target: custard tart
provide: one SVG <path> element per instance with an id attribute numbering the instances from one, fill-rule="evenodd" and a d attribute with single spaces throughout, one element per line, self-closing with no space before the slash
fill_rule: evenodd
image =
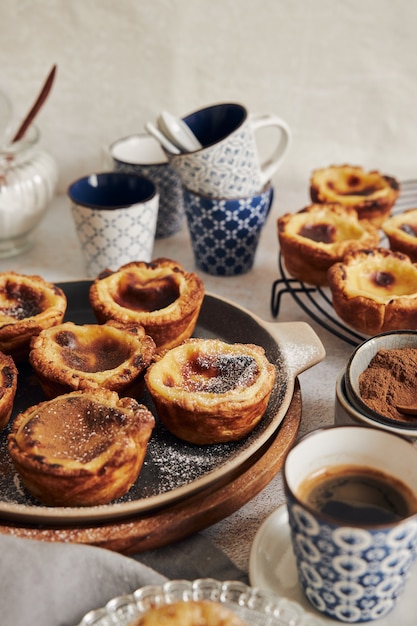
<path id="1" fill-rule="evenodd" d="M 75 391 L 38 404 L 19 414 L 15 420 L 8 438 L 8 448 L 17 471 L 23 483 L 34 498 L 45 505 L 56 506 L 93 506 L 107 503 L 124 495 L 135 482 L 141 470 L 146 453 L 148 442 L 154 427 L 154 418 L 148 409 L 131 398 L 119 398 L 117 393 L 102 389 L 93 391 Z"/>
<path id="2" fill-rule="evenodd" d="M 29 351 L 31 338 L 37 335 L 43 330 L 51 327 L 62 322 L 67 308 L 67 300 L 63 291 L 55 285 L 45 281 L 42 277 L 35 275 L 24 275 L 13 272 L 2 272 L 0 276 L 0 351 L 12 356 L 16 363 L 27 359 Z"/>
<path id="3" fill-rule="evenodd" d="M 405 253 L 413 262 L 417 262 L 417 208 L 413 208 L 391 217 L 384 221 L 381 227 L 388 238 L 390 247 L 393 250 Z"/>
<path id="4" fill-rule="evenodd" d="M 382 174 L 378 170 L 367 171 L 359 166 L 354 166 L 346 165 L 334 165 L 324 168 L 314 170 L 310 179 L 310 193 L 313 203 L 320 203 L 337 202 L 345 206 L 350 206 L 356 210 L 360 220 L 367 220 L 377 227 L 388 217 L 400 191 L 400 184 L 394 177 Z"/>
<path id="5" fill-rule="evenodd" d="M 352 208 L 333 203 L 327 204 L 313 204 L 295 213 L 288 213 L 278 218 L 277 224 L 278 238 L 283 259 L 288 272 L 295 278 L 301 281 L 316 285 L 327 285 L 327 271 L 331 265 L 343 259 L 344 255 L 353 250 L 379 245 L 379 234 L 377 229 L 371 225 L 359 221 L 356 211 Z"/>
<path id="6" fill-rule="evenodd" d="M 150 263 L 142 262 L 132 262 L 125 265 L 115 272 L 102 274 L 93 283 L 90 290 L 90 303 L 100 324 L 112 318 L 123 324 L 135 323 L 142 325 L 155 342 L 158 353 L 177 345 L 191 336 L 194 330 L 204 297 L 204 284 L 197 274 L 185 271 L 177 262 L 163 258 L 159 258 Z"/>
<path id="7" fill-rule="evenodd" d="M 170 432 L 179 438 L 193 444 L 209 444 L 240 440 L 251 432 L 260 421 L 266 410 L 276 377 L 275 367 L 269 362 L 262 347 L 251 344 L 229 344 L 217 339 L 189 339 L 181 345 L 171 349 L 149 367 L 145 375 L 146 384 L 161 421 Z"/>
<path id="8" fill-rule="evenodd" d="M 244 622 L 234 613 L 223 604 L 210 600 L 179 600 L 174 602 L 159 606 L 152 607 L 145 612 L 139 619 L 133 622 L 128 626 L 240 626 L 246 626 Z"/>
<path id="9" fill-rule="evenodd" d="M 4 428 L 8 423 L 12 414 L 17 387 L 18 377 L 18 370 L 12 357 L 0 352 L 0 430 Z"/>
<path id="10" fill-rule="evenodd" d="M 77 325 L 72 322 L 67 322 L 41 332 L 32 342 L 29 360 L 47 397 L 51 398 L 69 391 L 105 388 L 116 392 L 120 395 L 137 397 L 144 388 L 143 373 L 151 362 L 155 352 L 154 340 L 146 334 L 142 326 L 132 324 L 120 326 L 116 323 L 111 321 L 105 324 L 91 324 Z"/>
<path id="11" fill-rule="evenodd" d="M 384 248 L 377 248 L 350 253 L 344 258 L 343 262 L 337 263 L 329 269 L 328 276 L 334 309 L 341 319 L 357 330 L 368 335 L 374 335 L 382 332 L 400 329 L 417 329 L 417 265 L 413 263 L 407 255 Z"/>

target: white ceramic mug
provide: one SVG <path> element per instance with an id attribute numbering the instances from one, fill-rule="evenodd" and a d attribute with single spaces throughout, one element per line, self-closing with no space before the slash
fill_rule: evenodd
<path id="1" fill-rule="evenodd" d="M 79 239 L 88 277 L 95 278 L 104 270 L 109 269 L 114 271 L 124 264 L 133 261 L 151 261 L 152 257 L 158 212 L 159 195 L 153 182 L 148 179 L 133 174 L 117 172 L 104 172 L 90 175 L 75 181 L 68 187 L 68 195 L 71 201 L 71 207 L 77 235 Z"/>
<path id="2" fill-rule="evenodd" d="M 291 132 L 285 121 L 275 115 L 270 114 L 258 115 L 249 113 L 245 106 L 237 103 L 221 103 L 198 110 L 182 118 L 203 146 L 200 150 L 178 154 L 166 153 L 170 163 L 180 177 L 184 187 L 196 193 L 217 198 L 235 198 L 256 195 L 268 184 L 282 163 L 291 142 Z M 268 128 L 272 131 L 278 131 L 279 139 L 271 156 L 265 160 L 261 158 L 256 140 L 256 132 L 262 128 Z"/>
<path id="3" fill-rule="evenodd" d="M 336 426 L 315 431 L 302 438 L 289 452 L 284 463 L 284 480 L 292 541 L 300 585 L 309 602 L 319 611 L 342 622 L 357 623 L 381 618 L 393 609 L 403 590 L 417 556 L 417 448 L 405 439 L 384 431 L 363 426 Z"/>
<path id="4" fill-rule="evenodd" d="M 183 193 L 181 179 L 168 162 L 167 158 L 158 141 L 150 135 L 145 134 L 137 134 L 118 139 L 110 145 L 109 151 L 112 162 L 111 166 L 117 171 L 131 173 L 149 178 L 156 185 L 159 196 L 159 208 L 156 232 L 156 238 L 168 237 L 180 230 L 184 222 L 184 214 Z"/>

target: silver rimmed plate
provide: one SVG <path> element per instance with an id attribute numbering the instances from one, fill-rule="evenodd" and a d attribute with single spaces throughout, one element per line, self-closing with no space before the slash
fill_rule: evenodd
<path id="1" fill-rule="evenodd" d="M 250 587 L 238 581 L 221 582 L 211 579 L 201 579 L 194 581 L 177 580 L 171 581 L 160 587 L 156 586 L 146 586 L 137 590 L 132 594 L 117 597 L 109 601 L 105 607 L 88 612 L 77 626 L 110 626 L 116 624 L 120 626 L 128 626 L 133 620 L 137 619 L 153 606 L 159 606 L 181 600 L 189 601 L 198 600 L 209 600 L 221 603 L 236 614 L 249 626 L 323 626 L 322 621 L 306 611 L 298 604 L 279 597 L 269 592 Z"/>
<path id="2" fill-rule="evenodd" d="M 297 322 L 285 324 L 264 322 L 228 301 L 209 294 L 205 297 L 194 335 L 201 337 L 217 337 L 228 342 L 256 343 L 263 346 L 270 361 L 275 364 L 277 372 L 276 381 L 267 410 L 260 424 L 245 440 L 237 443 L 203 446 L 190 445 L 171 436 L 158 420 L 150 441 L 144 465 L 136 483 L 124 497 L 107 505 L 79 508 L 40 506 L 24 489 L 7 451 L 7 428 L 0 436 L 0 518 L 33 523 L 67 524 L 73 522 L 82 523 L 109 520 L 152 512 L 168 506 L 216 483 L 220 486 L 237 474 L 244 463 L 249 461 L 272 436 L 285 416 L 292 398 L 296 375 L 324 359 L 324 349 L 318 337 L 308 324 Z M 60 284 L 67 296 L 68 306 L 66 318 L 78 324 L 96 322 L 88 300 L 90 281 Z M 15 404 L 15 413 L 45 399 L 30 368 L 26 365 L 19 370 L 19 386 Z M 155 412 L 149 397 L 139 399 Z"/>

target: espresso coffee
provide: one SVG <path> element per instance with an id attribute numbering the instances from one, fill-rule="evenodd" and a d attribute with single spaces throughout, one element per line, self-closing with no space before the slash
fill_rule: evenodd
<path id="1" fill-rule="evenodd" d="M 323 469 L 313 474 L 303 481 L 297 491 L 297 497 L 317 511 L 330 516 L 339 522 L 350 524 L 380 524 L 396 522 L 417 512 L 417 497 L 408 486 L 401 481 L 382 472 L 372 468 L 347 465 L 341 465 Z"/>

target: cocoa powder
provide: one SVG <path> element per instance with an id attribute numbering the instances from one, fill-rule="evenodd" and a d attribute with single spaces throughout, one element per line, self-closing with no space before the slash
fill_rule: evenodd
<path id="1" fill-rule="evenodd" d="M 359 389 L 362 400 L 372 409 L 383 416 L 402 422 L 416 422 L 415 418 L 401 414 L 396 409 L 396 405 L 415 405 L 417 401 L 417 348 L 401 348 L 397 349 L 380 349 L 370 362 L 367 368 L 359 377 Z"/>

